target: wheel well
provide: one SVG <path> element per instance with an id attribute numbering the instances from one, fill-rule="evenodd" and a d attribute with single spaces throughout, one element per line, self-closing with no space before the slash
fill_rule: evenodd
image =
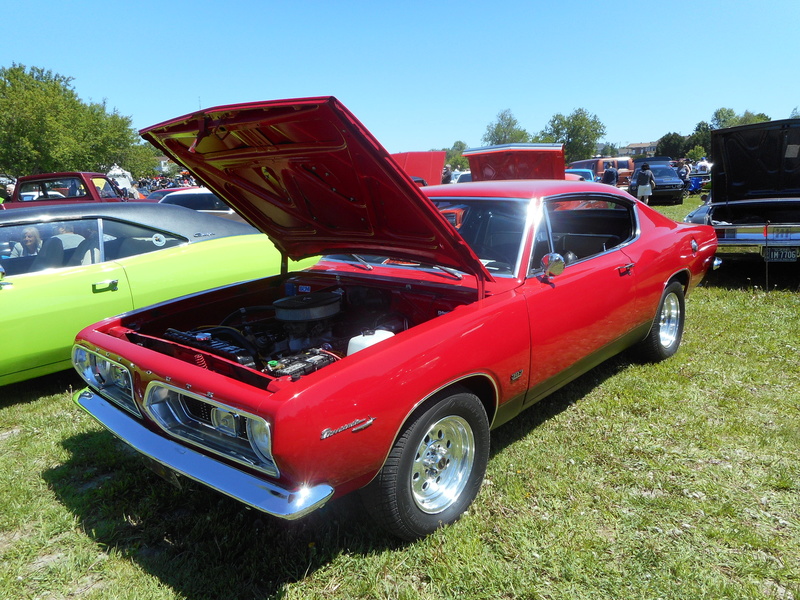
<path id="1" fill-rule="evenodd" d="M 473 394 L 479 399 L 486 412 L 489 423 L 492 423 L 497 407 L 497 389 L 489 376 L 481 374 L 476 374 L 450 383 L 433 394 L 418 406 L 405 422 L 411 422 L 417 415 L 426 410 L 433 404 L 455 393 L 466 392 Z"/>
<path id="2" fill-rule="evenodd" d="M 455 385 L 460 385 L 465 388 L 478 397 L 485 409 L 489 423 L 492 423 L 497 407 L 497 391 L 493 382 L 487 376 L 475 375 L 460 381 Z"/>
<path id="3" fill-rule="evenodd" d="M 669 281 L 667 282 L 667 286 L 673 282 L 677 282 L 681 284 L 684 290 L 684 296 L 688 289 L 690 279 L 688 271 L 682 271 L 673 275 Z"/>

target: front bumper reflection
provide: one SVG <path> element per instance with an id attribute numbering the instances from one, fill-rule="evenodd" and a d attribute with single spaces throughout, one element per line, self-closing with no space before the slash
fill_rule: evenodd
<path id="1" fill-rule="evenodd" d="M 230 466 L 157 434 L 153 432 L 109 402 L 87 388 L 74 394 L 73 401 L 117 437 L 145 456 L 184 476 L 214 489 L 258 510 L 273 516 L 288 520 L 300 518 L 324 505 L 333 494 L 333 488 L 325 484 L 303 487 L 295 491 L 289 491 Z"/>

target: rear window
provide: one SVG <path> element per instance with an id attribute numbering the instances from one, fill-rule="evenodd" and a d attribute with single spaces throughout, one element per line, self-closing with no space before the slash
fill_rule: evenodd
<path id="1" fill-rule="evenodd" d="M 195 210 L 201 211 L 220 210 L 227 210 L 228 208 L 217 196 L 211 193 L 192 193 L 190 194 L 174 194 L 165 196 L 161 201 L 161 203 L 178 205 Z"/>
<path id="2" fill-rule="evenodd" d="M 87 191 L 81 180 L 77 178 L 65 178 L 61 179 L 40 180 L 21 183 L 18 190 L 19 199 L 26 202 L 31 201 L 78 197 L 87 195 Z"/>

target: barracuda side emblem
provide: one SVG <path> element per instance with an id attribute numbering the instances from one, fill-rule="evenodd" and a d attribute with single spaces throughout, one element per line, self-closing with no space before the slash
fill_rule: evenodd
<path id="1" fill-rule="evenodd" d="M 372 417 L 356 419 L 349 423 L 334 429 L 327 428 L 322 431 L 320 439 L 323 440 L 327 439 L 335 435 L 343 432 L 347 430 L 351 430 L 354 433 L 362 430 L 370 426 L 376 419 Z"/>

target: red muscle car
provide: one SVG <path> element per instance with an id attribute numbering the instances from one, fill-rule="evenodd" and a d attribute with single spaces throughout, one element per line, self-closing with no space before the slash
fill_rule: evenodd
<path id="1" fill-rule="evenodd" d="M 109 319 L 81 331 L 73 350 L 73 362 L 89 387 L 75 394 L 75 402 L 121 439 L 157 463 L 161 471 L 186 476 L 274 516 L 295 520 L 340 495 L 362 489 L 369 511 L 390 533 L 413 540 L 459 518 L 480 491 L 489 454 L 489 431 L 610 356 L 634 345 L 642 358 L 658 362 L 677 352 L 684 325 L 685 295 L 699 283 L 715 258 L 716 238 L 710 226 L 674 223 L 615 187 L 565 180 L 490 181 L 419 188 L 353 115 L 334 98 L 321 97 L 226 106 L 190 114 L 143 130 L 144 136 L 272 238 L 279 250 L 293 258 L 326 255 L 315 267 L 201 293 Z"/>

